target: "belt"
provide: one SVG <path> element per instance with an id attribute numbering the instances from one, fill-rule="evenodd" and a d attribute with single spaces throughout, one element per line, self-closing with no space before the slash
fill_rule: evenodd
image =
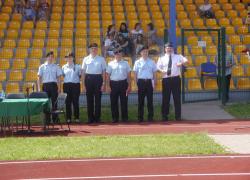
<path id="1" fill-rule="evenodd" d="M 109 80 L 112 82 L 118 82 L 116 83 L 121 82 L 122 82 L 126 81 L 127 83 L 127 79 L 123 79 L 125 80 Z"/>
<path id="2" fill-rule="evenodd" d="M 172 76 L 168 77 L 162 79 L 167 79 L 180 78 L 180 76 Z"/>
<path id="3" fill-rule="evenodd" d="M 53 84 L 57 84 L 57 82 L 46 82 L 42 84 L 46 85 Z"/>
<path id="4" fill-rule="evenodd" d="M 152 79 L 138 79 L 138 81 L 143 81 L 147 82 L 148 81 L 152 81 Z"/>

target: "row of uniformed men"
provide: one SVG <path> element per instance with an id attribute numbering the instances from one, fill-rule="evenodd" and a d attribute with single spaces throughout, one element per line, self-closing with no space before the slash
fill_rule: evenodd
<path id="1" fill-rule="evenodd" d="M 46 56 L 46 62 L 39 67 L 38 76 L 38 91 L 40 91 L 40 83 L 42 83 L 43 87 L 42 91 L 45 91 L 51 99 L 53 107 L 56 107 L 55 104 L 58 94 L 60 91 L 60 76 L 64 75 L 63 92 L 67 93 L 66 108 L 67 121 L 71 123 L 72 110 L 71 108 L 73 103 L 74 115 L 75 121 L 79 122 L 79 108 L 80 82 L 81 78 L 83 79 L 86 91 L 88 119 L 88 123 L 101 122 L 101 96 L 106 87 L 105 82 L 109 84 L 111 90 L 110 94 L 112 118 L 114 123 L 119 121 L 119 106 L 118 102 L 120 98 L 121 110 L 121 120 L 125 122 L 128 120 L 128 97 L 131 87 L 130 83 L 131 69 L 127 61 L 123 60 L 121 51 L 115 51 L 113 61 L 109 62 L 107 68 L 104 57 L 98 56 L 98 45 L 95 43 L 91 43 L 89 47 L 90 54 L 86 57 L 83 60 L 82 66 L 75 64 L 72 52 L 65 56 L 67 63 L 61 68 L 53 62 L 54 57 L 53 52 L 49 52 Z M 168 118 L 171 92 L 173 95 L 175 110 L 175 120 L 181 120 L 181 97 L 180 99 L 181 90 L 180 67 L 187 62 L 187 59 L 181 55 L 175 54 L 171 43 L 167 43 L 165 46 L 165 55 L 159 58 L 159 59 L 156 65 L 153 60 L 148 57 L 148 47 L 144 46 L 140 51 L 141 56 L 135 63 L 133 68 L 138 88 L 138 119 L 141 123 L 144 119 L 144 99 L 147 98 L 148 118 L 147 116 L 148 121 L 152 121 L 154 116 L 153 103 L 153 91 L 157 81 L 155 79 L 157 70 L 162 73 L 162 120 L 167 122 Z M 55 122 L 56 117 L 52 117 Z"/>

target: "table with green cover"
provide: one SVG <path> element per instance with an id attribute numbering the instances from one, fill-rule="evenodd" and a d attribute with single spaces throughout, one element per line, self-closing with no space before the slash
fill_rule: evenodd
<path id="1" fill-rule="evenodd" d="M 35 98 L 32 98 L 28 99 L 5 99 L 1 102 L 0 103 L 0 117 L 5 118 L 21 116 L 27 116 L 28 118 L 28 128 L 30 131 L 30 116 L 39 114 L 43 112 L 50 112 L 51 107 L 51 103 L 49 99 L 47 98 L 39 98 L 41 99 Z"/>

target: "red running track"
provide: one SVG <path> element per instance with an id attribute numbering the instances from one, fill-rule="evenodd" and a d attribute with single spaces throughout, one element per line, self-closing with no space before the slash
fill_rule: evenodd
<path id="1" fill-rule="evenodd" d="M 250 133 L 250 120 L 220 120 L 214 121 L 181 121 L 179 122 L 173 121 L 165 123 L 154 122 L 152 123 L 131 123 L 123 124 L 125 123 L 113 124 L 101 124 L 85 125 L 87 124 L 82 125 L 72 124 L 71 127 L 71 132 L 67 131 L 68 130 L 65 124 L 62 130 L 58 124 L 54 130 L 50 129 L 47 134 L 44 134 L 41 127 L 31 127 L 35 131 L 29 135 L 34 136 L 52 136 L 56 135 L 69 136 L 77 136 L 100 135 L 120 135 L 143 134 L 168 133 L 181 133 L 188 132 L 192 133 L 196 132 L 217 133 L 226 133 L 241 134 Z M 3 133 L 0 133 L 0 137 L 4 137 Z M 10 137 L 13 134 L 9 133 Z M 24 135 L 20 134 L 22 136 Z"/>
<path id="2" fill-rule="evenodd" d="M 241 180 L 250 180 L 250 155 L 240 155 L 236 156 L 201 156 L 179 157 L 169 157 L 147 158 L 136 158 L 114 159 L 100 159 L 66 160 L 44 161 L 34 161 L 12 162 L 0 162 L 0 180 L 19 179 L 25 179 L 43 180 L 47 179 L 52 180 L 70 179 L 68 180 L 83 179 L 104 179 L 119 180 L 123 179 L 127 180 L 163 180 L 167 179 L 176 180 Z"/>

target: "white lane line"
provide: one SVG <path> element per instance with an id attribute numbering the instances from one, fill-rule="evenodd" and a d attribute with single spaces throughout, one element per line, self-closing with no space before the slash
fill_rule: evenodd
<path id="1" fill-rule="evenodd" d="M 73 177 L 55 178 L 44 178 L 26 179 L 18 179 L 21 180 L 67 180 L 65 179 L 69 180 L 84 179 L 111 179 L 128 178 L 146 178 L 163 177 L 184 177 L 201 176 L 237 176 L 250 176 L 250 172 L 248 173 L 215 173 L 197 174 L 172 174 L 152 175 L 136 175 L 118 176 L 98 176 L 80 177 Z"/>
<path id="2" fill-rule="evenodd" d="M 186 156 L 168 157 L 155 157 L 137 158 L 113 158 L 87 159 L 81 159 L 57 160 L 50 160 L 32 161 L 14 161 L 4 162 L 0 162 L 0 165 L 17 164 L 25 164 L 44 163 L 55 163 L 74 162 L 89 162 L 108 161 L 129 161 L 148 160 L 162 160 L 181 159 L 225 159 L 244 158 L 250 158 L 250 154 L 248 155 L 231 155 L 225 156 L 227 155 L 219 156 Z"/>

